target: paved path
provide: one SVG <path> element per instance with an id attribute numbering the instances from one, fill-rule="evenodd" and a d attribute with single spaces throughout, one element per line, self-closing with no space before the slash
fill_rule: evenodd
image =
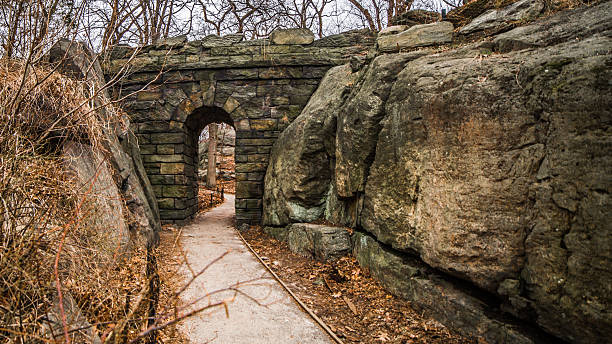
<path id="1" fill-rule="evenodd" d="M 194 222 L 183 229 L 181 241 L 192 269 L 197 272 L 204 268 L 207 264 L 227 251 L 231 251 L 223 259 L 211 266 L 209 270 L 187 289 L 182 298 L 186 304 L 202 297 L 206 292 L 224 288 L 239 281 L 262 277 L 256 285 L 244 286 L 240 289 L 266 306 L 261 306 L 244 296 L 238 296 L 228 307 L 230 317 L 226 318 L 224 309 L 220 308 L 213 312 L 188 319 L 182 324 L 181 329 L 194 344 L 213 343 L 239 344 L 244 343 L 331 343 L 330 339 L 306 313 L 302 311 L 289 295 L 272 277 L 244 245 L 233 229 L 234 207 L 234 195 L 226 195 L 226 203 L 204 214 L 199 215 Z M 213 302 L 220 300 L 231 298 L 231 291 L 210 297 Z M 184 272 L 187 279 L 191 274 L 185 266 Z"/>

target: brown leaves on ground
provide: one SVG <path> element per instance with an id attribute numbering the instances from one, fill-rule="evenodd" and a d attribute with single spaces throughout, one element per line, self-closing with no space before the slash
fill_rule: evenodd
<path id="1" fill-rule="evenodd" d="M 160 289 L 158 309 L 172 309 L 176 300 L 175 293 L 183 286 L 184 278 L 180 273 L 180 269 L 184 261 L 180 240 L 181 230 L 175 227 L 166 225 L 161 232 L 159 244 L 155 251 L 158 263 L 158 272 L 160 279 Z M 184 344 L 189 343 L 188 339 L 179 330 L 176 325 L 171 325 L 158 333 L 157 338 L 160 343 L 167 343 Z"/>
<path id="2" fill-rule="evenodd" d="M 224 201 L 222 197 L 221 188 L 209 188 L 202 184 L 201 184 L 198 190 L 198 210 L 201 212 L 206 211 L 219 205 L 223 203 Z"/>
<path id="3" fill-rule="evenodd" d="M 476 343 L 453 332 L 436 321 L 423 316 L 411 308 L 410 303 L 387 293 L 376 280 L 360 267 L 353 257 L 344 257 L 333 263 L 325 263 L 291 253 L 286 243 L 280 242 L 266 234 L 259 227 L 244 233 L 244 237 L 254 249 L 291 289 L 306 304 L 346 343 Z"/>

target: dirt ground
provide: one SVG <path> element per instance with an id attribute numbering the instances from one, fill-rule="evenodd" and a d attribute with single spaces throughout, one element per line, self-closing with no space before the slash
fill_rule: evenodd
<path id="1" fill-rule="evenodd" d="M 412 309 L 409 302 L 401 300 L 387 293 L 376 280 L 360 267 L 353 257 L 345 257 L 333 263 L 324 263 L 292 253 L 286 243 L 280 242 L 265 233 L 257 226 L 242 234 L 254 249 L 292 290 L 305 303 L 346 343 L 443 343 L 447 344 L 458 343 L 477 343 L 475 340 L 461 336 L 434 320 L 426 317 Z"/>

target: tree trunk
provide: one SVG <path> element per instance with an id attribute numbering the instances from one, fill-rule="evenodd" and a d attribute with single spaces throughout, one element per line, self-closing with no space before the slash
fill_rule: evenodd
<path id="1" fill-rule="evenodd" d="M 213 123 L 208 126 L 209 128 L 208 156 L 207 182 L 207 187 L 216 187 L 216 154 L 217 128 L 217 124 Z"/>

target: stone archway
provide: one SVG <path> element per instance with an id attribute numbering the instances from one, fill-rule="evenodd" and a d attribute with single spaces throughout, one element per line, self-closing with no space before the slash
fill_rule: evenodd
<path id="1" fill-rule="evenodd" d="M 353 32 L 322 39 L 311 44 L 285 42 L 275 43 L 267 39 L 252 41 L 242 41 L 242 37 L 234 35 L 223 37 L 209 36 L 200 41 L 171 40 L 156 45 L 138 48 L 117 47 L 104 69 L 108 78 L 124 69 L 127 64 L 130 72 L 114 89 L 114 98 L 125 99 L 125 108 L 130 116 L 132 129 L 137 136 L 144 166 L 158 201 L 162 222 L 184 223 L 197 212 L 196 192 L 197 152 L 193 143 L 203 126 L 216 121 L 224 122 L 233 126 L 236 132 L 235 158 L 236 166 L 236 223 L 259 224 L 262 218 L 263 183 L 271 149 L 278 136 L 300 113 L 328 69 L 335 65 L 346 63 L 352 55 L 362 55 L 374 42 L 375 37 L 363 32 Z"/>

